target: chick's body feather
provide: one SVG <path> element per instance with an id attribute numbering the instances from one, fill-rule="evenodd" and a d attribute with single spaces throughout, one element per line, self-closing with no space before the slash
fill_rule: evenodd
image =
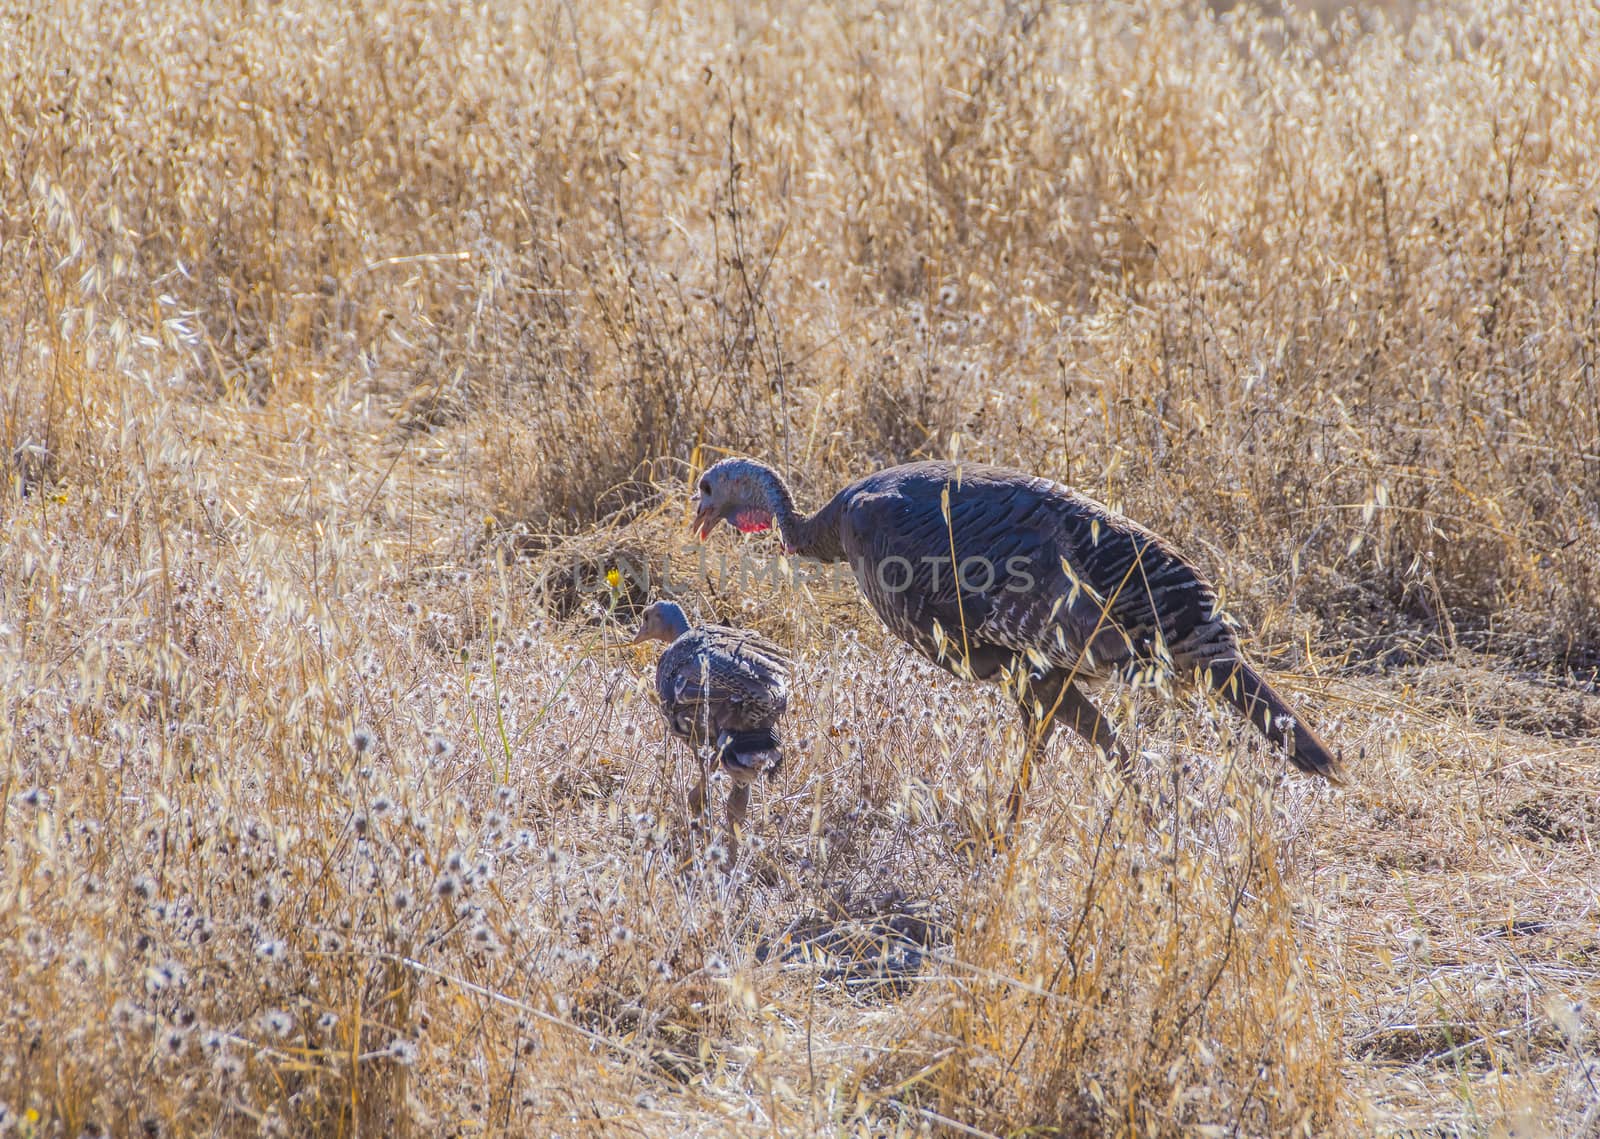
<path id="1" fill-rule="evenodd" d="M 730 768 L 751 767 L 766 758 L 775 765 L 779 745 L 778 722 L 788 706 L 791 660 L 777 645 L 753 632 L 714 624 L 691 629 L 677 638 L 662 654 L 656 670 L 656 692 L 668 729 L 697 749 L 708 745 L 719 749 L 721 761 Z"/>

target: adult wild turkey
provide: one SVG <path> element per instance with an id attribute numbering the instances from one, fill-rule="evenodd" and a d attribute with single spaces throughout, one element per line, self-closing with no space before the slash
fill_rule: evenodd
<path id="1" fill-rule="evenodd" d="M 715 748 L 715 759 L 733 779 L 727 802 L 727 863 L 730 867 L 737 854 L 738 834 L 746 816 L 750 785 L 760 773 L 776 771 L 781 759 L 778 723 L 788 704 L 790 662 L 783 650 L 754 632 L 716 625 L 691 628 L 680 605 L 659 600 L 646 608 L 632 644 L 657 639 L 669 644 L 657 663 L 656 688 L 661 711 L 672 734 L 688 742 L 699 758 L 703 748 Z M 690 808 L 697 818 L 705 809 L 708 768 L 702 767 L 701 779 L 690 797 Z"/>
<path id="2" fill-rule="evenodd" d="M 1194 680 L 1215 688 L 1302 771 L 1337 779 L 1337 763 L 1328 749 L 1241 654 L 1236 624 L 1219 609 L 1213 585 L 1158 536 L 1108 508 L 1059 484 L 1000 466 L 930 460 L 888 468 L 850 483 L 814 515 L 797 514 L 791 492 L 777 472 L 757 461 L 735 457 L 714 464 L 699 480 L 694 524 L 702 540 L 724 519 L 745 534 L 777 528 L 787 552 L 827 562 L 848 561 L 869 604 L 893 634 L 957 676 L 1007 682 L 1019 704 L 1030 743 L 1009 805 L 1014 822 L 1034 762 L 1056 725 L 1065 722 L 1131 776 L 1132 762 L 1111 725 L 1079 687 L 1119 675 L 1137 680 Z"/>

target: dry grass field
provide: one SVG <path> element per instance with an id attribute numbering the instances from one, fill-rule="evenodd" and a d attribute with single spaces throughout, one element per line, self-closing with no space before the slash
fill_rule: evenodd
<path id="1" fill-rule="evenodd" d="M 1600 10 L 1586 0 L 1473 1 L 1381 8 L 1184 3 L 501 3 L 4 3 L 0 20 L 0 1134 L 37 1137 L 643 1135 L 1596 1136 L 1600 1120 Z M 1104 694 L 1166 798 L 1151 819 L 1073 739 L 1056 743 L 1007 854 L 988 851 L 1021 741 L 999 692 L 950 680 L 889 639 L 846 583 L 786 578 L 774 540 L 688 534 L 688 480 L 722 453 L 756 454 L 792 476 L 804 506 L 884 463 L 957 453 L 1056 476 L 1167 534 L 1217 581 L 1259 660 L 1345 757 L 1346 790 L 1299 778 L 1233 715 L 1197 695 Z M 745 851 L 730 876 L 684 821 L 693 765 L 652 704 L 653 650 L 614 648 L 645 598 L 668 590 L 697 616 L 755 626 L 795 649 L 800 673 L 784 770 L 757 789 Z"/>

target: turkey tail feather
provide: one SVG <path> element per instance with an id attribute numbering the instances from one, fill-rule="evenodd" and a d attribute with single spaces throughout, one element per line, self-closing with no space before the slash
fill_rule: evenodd
<path id="1" fill-rule="evenodd" d="M 764 769 L 770 774 L 776 771 L 781 762 L 780 742 L 775 728 L 724 732 L 718 742 L 718 760 L 732 770 L 757 770 Z"/>
<path id="2" fill-rule="evenodd" d="M 1268 739 L 1285 748 L 1290 762 L 1301 771 L 1322 776 L 1336 783 L 1341 781 L 1338 761 L 1320 738 L 1289 706 L 1258 672 L 1242 660 L 1213 663 L 1208 672 L 1212 685 Z"/>

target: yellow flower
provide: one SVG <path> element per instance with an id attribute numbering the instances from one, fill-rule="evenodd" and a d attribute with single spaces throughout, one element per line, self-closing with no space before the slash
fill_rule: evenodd
<path id="1" fill-rule="evenodd" d="M 621 580 L 620 570 L 614 567 L 608 570 L 605 576 L 606 584 L 613 590 L 619 588 Z"/>

